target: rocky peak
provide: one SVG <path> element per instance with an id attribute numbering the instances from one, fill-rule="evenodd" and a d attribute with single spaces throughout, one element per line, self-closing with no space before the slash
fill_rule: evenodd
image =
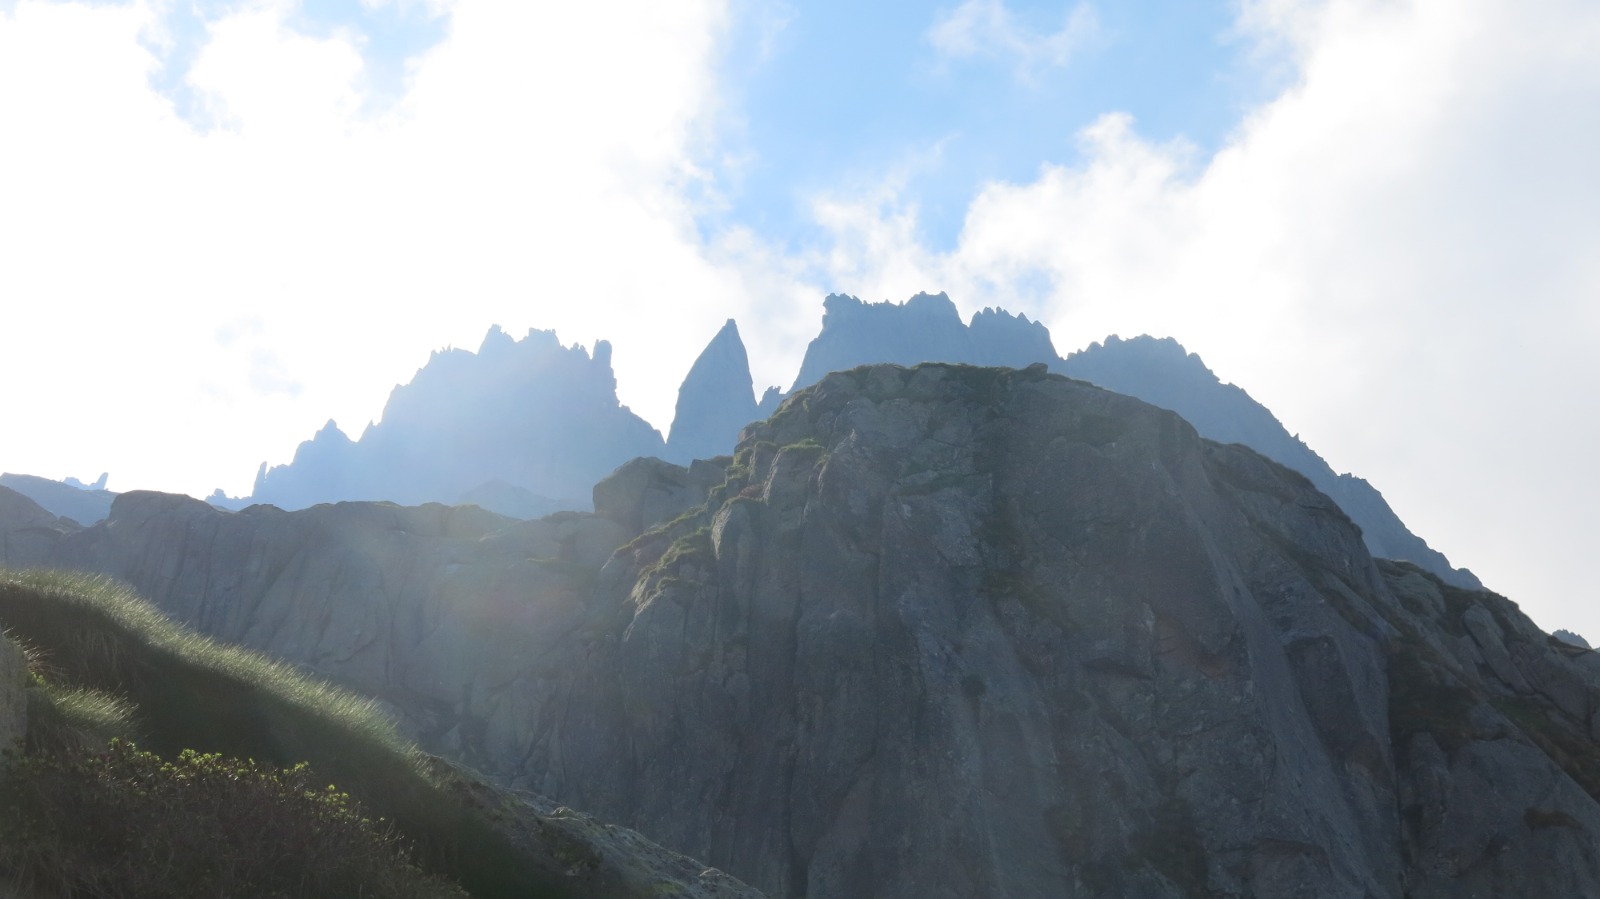
<path id="1" fill-rule="evenodd" d="M 867 303 L 850 295 L 834 294 L 825 298 L 822 331 L 809 345 L 792 391 L 815 383 L 828 373 L 878 361 L 905 364 L 936 360 L 969 361 L 971 350 L 969 336 L 953 302 L 943 293 L 936 294 L 919 293 L 904 303 L 883 302 Z"/>
<path id="2" fill-rule="evenodd" d="M 680 387 L 666 452 L 669 459 L 685 463 L 697 458 L 708 458 L 729 453 L 736 440 L 740 429 L 759 416 L 747 354 L 734 320 L 729 318 L 697 358 Z"/>
<path id="3" fill-rule="evenodd" d="M 974 358 L 965 361 L 980 365 L 1022 368 L 1035 363 L 1053 364 L 1058 360 L 1048 328 L 1040 322 L 1030 321 L 1026 315 L 1013 315 L 999 308 L 986 308 L 974 314 L 969 326 Z"/>
<path id="4" fill-rule="evenodd" d="M 339 500 L 386 500 L 404 503 L 459 502 L 468 496 L 484 498 L 484 485 L 495 484 L 494 496 L 532 497 L 532 502 L 570 508 L 586 506 L 591 484 L 631 457 L 660 454 L 665 446 L 657 432 L 618 402 L 609 342 L 597 340 L 591 353 L 580 346 L 562 347 L 554 331 L 531 330 L 519 341 L 495 327 L 489 330 L 477 354 L 460 348 L 436 351 L 410 382 L 393 389 L 380 421 L 369 426 L 357 441 L 351 441 L 331 422 L 298 449 L 291 464 L 261 469 L 250 502 L 271 503 L 290 510 Z"/>

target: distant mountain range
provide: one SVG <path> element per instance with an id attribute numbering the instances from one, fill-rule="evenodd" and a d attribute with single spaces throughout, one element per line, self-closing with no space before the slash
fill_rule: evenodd
<path id="1" fill-rule="evenodd" d="M 729 454 L 745 426 L 773 413 L 786 395 L 774 386 L 757 397 L 737 323 L 730 319 L 707 344 L 681 384 L 673 422 L 667 439 L 619 401 L 607 342 L 586 349 L 561 345 L 553 331 L 531 331 L 519 341 L 492 327 L 476 353 L 456 348 L 434 353 L 409 384 L 394 388 L 381 419 L 353 441 L 331 420 L 283 465 L 260 467 L 251 496 L 236 499 L 215 492 L 208 501 L 226 509 L 266 503 L 288 510 L 344 500 L 471 503 L 510 517 L 531 519 L 562 509 L 589 509 L 591 486 L 632 457 L 656 456 L 679 464 Z M 1411 561 L 1458 587 L 1483 586 L 1410 531 L 1368 481 L 1337 472 L 1242 389 L 1221 382 L 1202 360 L 1171 339 L 1111 337 L 1063 359 L 1044 324 L 997 309 L 983 309 L 965 323 L 946 294 L 923 294 L 902 303 L 869 303 L 840 293 L 826 297 L 821 332 L 809 344 L 790 393 L 815 383 L 828 373 L 883 362 L 907 365 L 931 361 L 1020 368 L 1034 363 L 1177 412 L 1211 440 L 1245 445 L 1307 477 L 1352 517 L 1374 556 Z M 88 525 L 104 517 L 114 494 L 71 489 L 52 481 L 2 481 L 54 512 Z"/>
<path id="2" fill-rule="evenodd" d="M 117 494 L 104 489 L 108 476 L 103 474 L 94 484 L 86 485 L 74 478 L 69 478 L 64 482 L 31 475 L 0 473 L 0 485 L 28 497 L 55 515 L 69 518 L 86 526 L 105 518 Z"/>

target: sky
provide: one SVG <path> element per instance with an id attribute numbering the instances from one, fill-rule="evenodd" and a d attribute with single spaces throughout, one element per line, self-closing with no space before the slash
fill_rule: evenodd
<path id="1" fill-rule="evenodd" d="M 489 327 L 554 329 L 566 344 L 611 340 L 621 399 L 665 432 L 680 378 L 726 317 L 738 319 L 760 386 L 790 384 L 830 291 L 887 301 L 943 289 L 966 314 L 994 305 L 1044 321 L 1063 355 L 1111 334 L 1173 336 L 1265 405 L 1332 465 L 1372 481 L 1412 529 L 1540 622 L 1600 638 L 1600 598 L 1589 570 L 1600 498 L 1595 390 L 1600 374 L 1600 5 L 1589 0 L 1257 0 L 1160 2 L 599 0 L 580 4 L 477 0 L 138 0 L 127 2 L 0 1 L 0 470 L 89 480 L 109 470 L 111 488 L 247 494 L 259 464 L 283 462 L 330 417 L 355 437 L 436 348 L 478 346 Z"/>

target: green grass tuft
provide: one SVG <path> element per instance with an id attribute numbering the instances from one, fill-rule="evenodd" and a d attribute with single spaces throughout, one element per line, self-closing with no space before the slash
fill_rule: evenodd
<path id="1" fill-rule="evenodd" d="M 89 748 L 101 746 L 113 739 L 134 737 L 137 733 L 135 708 L 123 698 L 93 689 L 69 687 L 41 680 L 29 691 L 27 748 L 34 753 L 45 753 L 75 748 Z"/>

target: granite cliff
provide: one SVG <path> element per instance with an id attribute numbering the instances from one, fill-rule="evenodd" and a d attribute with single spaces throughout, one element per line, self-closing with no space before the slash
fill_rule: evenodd
<path id="1" fill-rule="evenodd" d="M 1505 598 L 1449 585 L 1414 565 L 1373 560 L 1351 518 L 1304 477 L 1242 446 L 1210 443 L 1174 413 L 1044 370 L 873 366 L 830 375 L 745 431 L 733 458 L 686 468 L 643 459 L 595 488 L 597 511 L 517 523 L 477 509 L 354 503 L 290 512 L 261 507 L 230 514 L 162 494 L 123 494 L 106 522 L 28 543 L 38 562 L 115 573 L 199 629 L 289 658 L 388 702 L 424 744 L 717 866 L 778 897 L 1111 896 L 1408 897 L 1600 894 L 1600 656 L 1543 635 Z"/>

